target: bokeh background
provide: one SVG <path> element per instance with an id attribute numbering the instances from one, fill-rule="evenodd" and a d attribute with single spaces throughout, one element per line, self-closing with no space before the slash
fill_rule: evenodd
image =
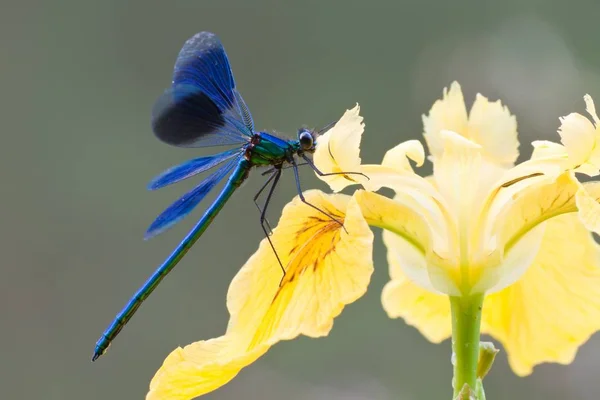
<path id="1" fill-rule="evenodd" d="M 173 274 L 160 286 L 99 362 L 90 363 L 94 342 L 119 309 L 190 228 L 201 209 L 170 232 L 144 243 L 143 231 L 160 211 L 195 182 L 186 182 L 151 194 L 144 188 L 149 179 L 167 167 L 208 152 L 168 147 L 154 138 L 149 126 L 149 111 L 155 98 L 168 86 L 175 57 L 184 41 L 201 29 L 218 32 L 228 52 L 239 87 L 251 109 L 258 128 L 294 135 L 297 126 L 325 126 L 359 101 L 366 123 L 362 156 L 368 162 L 378 162 L 386 150 L 404 139 L 421 138 L 421 117 L 454 79 L 461 81 L 469 103 L 477 92 L 503 100 L 518 117 L 523 153 L 528 155 L 532 138 L 555 139 L 559 116 L 584 108 L 582 97 L 586 92 L 600 98 L 600 3 L 594 0 L 416 1 L 379 0 L 313 1 L 296 2 L 228 0 L 176 1 L 57 0 L 0 2 L 0 63 L 2 140 L 0 146 L 1 199 L 0 216 L 0 398 L 5 399 L 142 399 L 155 370 L 174 347 L 223 333 L 228 317 L 224 304 L 228 283 L 263 238 L 252 197 L 263 180 L 255 173 Z M 450 342 L 432 345 L 401 320 L 389 320 L 380 306 L 380 292 L 387 279 L 385 252 L 378 233 L 375 249 L 376 270 L 367 295 L 345 309 L 328 338 L 316 340 L 304 338 L 279 344 L 225 387 L 205 397 L 209 399 L 438 399 L 450 396 Z M 600 388 L 600 338 L 597 334 L 580 351 L 573 366 L 542 365 L 525 379 L 514 376 L 502 353 L 485 383 L 488 399 L 598 399 Z M 296 193 L 290 173 L 284 179 L 271 210 L 271 220 L 277 220 L 281 209 Z M 327 188 L 307 170 L 303 174 L 305 188 Z"/>

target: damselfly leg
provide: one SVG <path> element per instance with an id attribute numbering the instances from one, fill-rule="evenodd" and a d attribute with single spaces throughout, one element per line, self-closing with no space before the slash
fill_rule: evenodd
<path id="1" fill-rule="evenodd" d="M 259 190 L 254 197 L 253 200 L 261 215 L 261 222 L 262 224 L 263 207 L 262 209 L 257 200 L 262 193 L 275 177 L 278 174 L 274 167 L 260 174 L 262 175 L 266 175 L 270 173 L 271 174 L 264 184 Z M 264 220 L 268 229 L 268 235 L 272 235 L 272 229 L 269 222 L 266 216 Z"/>
<path id="2" fill-rule="evenodd" d="M 273 243 L 271 238 L 272 230 L 267 220 L 266 215 L 267 209 L 273 194 L 277 185 L 282 172 L 281 168 L 274 168 L 272 174 L 267 181 L 260 190 L 255 197 L 255 202 L 257 206 L 261 211 L 260 218 L 260 223 L 264 233 L 275 255 L 278 262 L 283 273 L 282 281 L 285 276 L 286 271 Z M 261 193 L 269 184 L 271 182 L 269 190 L 262 209 L 256 202 L 256 200 Z"/>
<path id="3" fill-rule="evenodd" d="M 318 169 L 311 159 L 304 154 L 302 154 L 302 158 L 307 162 L 303 163 L 308 165 L 320 176 L 344 175 L 360 175 L 364 177 L 368 180 L 371 180 L 368 176 L 363 173 L 357 172 L 340 172 L 324 173 Z"/>

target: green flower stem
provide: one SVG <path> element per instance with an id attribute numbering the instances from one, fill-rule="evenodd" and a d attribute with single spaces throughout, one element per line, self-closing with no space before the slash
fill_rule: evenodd
<path id="1" fill-rule="evenodd" d="M 465 297 L 450 297 L 452 321 L 452 342 L 454 373 L 453 383 L 454 391 L 454 397 L 458 396 L 465 383 L 474 391 L 477 383 L 477 372 L 480 347 L 480 329 L 482 308 L 484 297 L 483 293 L 471 296 Z"/>

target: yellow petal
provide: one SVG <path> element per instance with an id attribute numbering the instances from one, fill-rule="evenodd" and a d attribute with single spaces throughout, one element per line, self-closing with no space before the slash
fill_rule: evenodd
<path id="1" fill-rule="evenodd" d="M 597 176 L 600 172 L 600 127 L 593 100 L 590 95 L 585 95 L 584 98 L 586 105 L 586 109 L 591 116 L 596 126 L 585 117 L 577 113 L 572 113 L 565 117 L 561 118 L 561 125 L 558 131 L 561 137 L 561 140 L 564 145 L 569 156 L 569 160 L 577 172 L 585 174 L 589 176 Z"/>
<path id="2" fill-rule="evenodd" d="M 177 348 L 168 356 L 150 383 L 150 389 L 145 400 L 189 400 L 210 392 L 224 385 L 236 376 L 243 367 L 252 363 L 268 350 L 268 346 L 264 345 L 248 351 L 243 345 L 245 341 L 232 335 L 226 335 L 218 338 L 194 343 L 183 348 Z"/>
<path id="3" fill-rule="evenodd" d="M 329 196 L 317 191 L 309 191 L 304 193 L 307 201 L 343 222 L 345 230 L 338 223 L 303 203 L 297 198 L 285 207 L 281 221 L 271 238 L 286 269 L 286 274 L 282 281 L 282 272 L 267 241 L 263 241 L 258 251 L 249 260 L 232 282 L 228 297 L 228 307 L 232 317 L 227 332 L 246 332 L 253 337 L 253 344 L 266 343 L 271 345 L 280 340 L 290 339 L 302 334 L 314 337 L 328 334 L 334 319 L 342 310 L 345 305 L 354 301 L 365 293 L 373 270 L 372 259 L 372 247 L 373 235 L 361 214 L 355 199 L 342 195 Z"/>
<path id="4" fill-rule="evenodd" d="M 430 111 L 428 116 L 423 115 L 424 135 L 430 152 L 433 157 L 441 155 L 444 145 L 440 137 L 440 132 L 444 130 L 452 131 L 464 135 L 467 131 L 467 113 L 462 92 L 460 86 L 457 82 L 453 82 L 450 87 L 450 90 L 444 89 L 443 98 L 435 102 Z"/>
<path id="5" fill-rule="evenodd" d="M 387 250 L 387 254 L 388 264 L 402 266 L 408 276 L 421 287 L 425 288 L 432 292 L 438 292 L 430 278 L 427 260 L 427 250 L 421 247 L 421 243 L 414 243 L 414 241 L 395 233 L 386 230 L 383 233 L 383 240 Z M 410 224 L 415 222 L 407 221 Z M 445 292 L 440 290 L 439 292 Z"/>
<path id="6" fill-rule="evenodd" d="M 539 197 L 543 200 L 543 196 L 553 196 L 555 191 L 559 193 L 562 189 L 561 185 L 567 185 L 574 189 L 577 181 L 570 174 L 564 162 L 564 158 L 560 156 L 548 156 L 535 158 L 519 164 L 509 170 L 505 170 L 501 177 L 495 182 L 485 201 L 489 221 L 496 225 L 505 223 L 500 219 L 500 214 L 516 207 L 515 200 L 529 194 L 526 200 L 520 200 L 519 206 L 531 207 L 531 212 L 544 211 L 537 208 Z M 545 192 L 537 194 L 538 189 Z"/>
<path id="7" fill-rule="evenodd" d="M 384 287 L 382 295 L 382 302 L 384 309 L 390 318 L 403 318 L 406 323 L 418 329 L 420 333 L 433 343 L 438 343 L 451 336 L 451 329 L 450 308 L 448 296 L 430 292 L 413 283 L 403 274 L 402 269 L 396 258 L 388 256 L 391 279 Z M 385 230 L 384 235 L 393 235 Z"/>
<path id="8" fill-rule="evenodd" d="M 313 161 L 322 173 L 354 172 L 361 172 L 360 145 L 361 137 L 364 130 L 363 118 L 359 115 L 360 109 L 358 103 L 353 109 L 347 110 L 338 122 L 329 130 L 317 138 L 316 150 L 313 156 Z M 319 176 L 319 178 L 326 182 L 334 192 L 339 192 L 347 186 L 365 181 L 365 179 L 358 175 L 333 175 L 329 176 Z"/>
<path id="9" fill-rule="evenodd" d="M 518 150 L 519 144 L 517 136 L 517 125 L 516 118 L 509 111 L 507 107 L 502 105 L 500 101 L 491 102 L 485 97 L 478 94 L 469 115 L 468 128 L 468 138 L 481 146 L 485 157 L 498 164 L 511 167 L 518 157 Z"/>
<path id="10" fill-rule="evenodd" d="M 580 186 L 571 174 L 565 173 L 554 181 L 546 182 L 537 185 L 533 185 L 514 195 L 513 200 L 506 208 L 495 217 L 496 224 L 501 243 L 505 243 L 505 251 L 509 251 L 523 236 L 536 226 L 549 219 L 559 215 L 576 211 L 575 196 Z"/>
<path id="11" fill-rule="evenodd" d="M 558 131 L 562 143 L 565 147 L 568 153 L 571 162 L 575 165 L 581 165 L 586 163 L 590 159 L 591 153 L 596 145 L 596 130 L 593 124 L 587 118 L 580 114 L 576 113 L 572 113 L 561 119 L 561 125 Z"/>
<path id="12" fill-rule="evenodd" d="M 409 164 L 409 159 L 414 161 L 418 167 L 422 166 L 425 160 L 425 152 L 421 143 L 417 140 L 410 140 L 403 142 L 386 152 L 382 162 L 382 165 L 401 171 L 406 171 L 413 172 L 412 166 Z"/>
<path id="13" fill-rule="evenodd" d="M 473 283 L 472 293 L 493 293 L 503 289 L 517 281 L 525 272 L 530 266 L 539 251 L 544 236 L 545 228 L 545 223 L 540 223 L 526 233 L 507 251 L 503 253 L 500 250 L 488 256 L 486 261 L 478 265 L 470 266 L 470 271 Z"/>
<path id="14" fill-rule="evenodd" d="M 415 174 L 409 161 L 412 160 L 419 166 L 423 165 L 425 158 L 425 152 L 421 143 L 416 140 L 411 140 L 403 142 L 386 152 L 381 165 L 373 164 L 361 165 L 360 169 L 368 178 L 361 183 L 366 190 L 373 191 L 377 191 L 382 187 L 386 187 L 394 189 L 399 187 L 401 192 L 405 192 L 408 186 L 413 187 L 417 181 L 423 180 L 419 176 Z M 426 190 L 422 192 L 431 195 L 431 190 Z M 416 186 L 423 186 L 418 184 Z"/>
<path id="15" fill-rule="evenodd" d="M 567 214 L 548 220 L 541 248 L 530 268 L 515 284 L 486 298 L 482 320 L 482 331 L 501 341 L 506 350 L 512 369 L 519 375 L 528 375 L 535 365 L 545 362 L 571 363 L 578 348 L 595 332 L 600 329 L 600 252 L 591 235 L 580 222 L 576 214 Z"/>
<path id="16" fill-rule="evenodd" d="M 481 273 L 485 275 L 482 280 L 483 289 L 489 293 L 500 290 L 513 283 L 520 278 L 530 264 L 531 259 L 535 256 L 542 241 L 544 232 L 543 223 L 549 219 L 565 213 L 569 213 L 577 211 L 575 203 L 575 194 L 579 188 L 579 184 L 570 173 L 564 173 L 555 179 L 540 172 L 525 176 L 519 181 L 512 180 L 508 187 L 500 187 L 487 214 L 488 221 L 484 236 L 494 244 L 490 248 L 499 247 L 498 259 L 496 264 L 483 265 Z M 524 166 L 525 170 L 531 172 L 535 170 L 539 165 L 532 169 L 525 168 L 524 164 L 519 164 Z M 537 171 L 544 171 L 543 162 L 542 168 Z"/>

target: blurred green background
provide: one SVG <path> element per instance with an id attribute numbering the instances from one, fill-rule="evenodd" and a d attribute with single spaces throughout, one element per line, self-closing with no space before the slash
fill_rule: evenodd
<path id="1" fill-rule="evenodd" d="M 258 128 L 293 135 L 299 125 L 324 126 L 359 101 L 367 128 L 363 141 L 363 160 L 377 163 L 388 148 L 408 138 L 421 138 L 421 117 L 452 80 L 459 79 L 470 103 L 477 92 L 503 100 L 518 117 L 522 154 L 530 154 L 532 138 L 555 139 L 559 116 L 584 109 L 582 97 L 586 92 L 600 98 L 599 1 L 402 1 L 384 0 L 324 2 L 232 1 L 94 1 L 59 0 L 53 1 L 3 1 L 0 16 L 2 111 L 0 242 L 0 318 L 0 387 L 2 399 L 142 399 L 151 377 L 172 348 L 223 333 L 228 319 L 224 301 L 229 282 L 263 237 L 251 198 L 263 180 L 256 172 L 172 275 L 157 290 L 98 363 L 89 362 L 96 339 L 121 307 L 184 235 L 202 210 L 163 236 L 144 243 L 143 232 L 157 214 L 195 182 L 188 182 L 151 194 L 144 189 L 149 179 L 167 167 L 207 152 L 166 146 L 154 138 L 149 126 L 149 111 L 156 97 L 169 85 L 173 62 L 184 40 L 201 30 L 217 32 L 226 46 L 239 88 L 252 111 Z M 401 320 L 389 320 L 380 306 L 380 292 L 387 279 L 385 252 L 378 232 L 375 250 L 376 271 L 367 295 L 345 309 L 328 338 L 316 340 L 304 338 L 279 344 L 225 387 L 209 395 L 206 399 L 448 399 L 450 394 L 450 344 L 432 345 Z M 503 352 L 485 383 L 489 399 L 597 399 L 600 388 L 600 338 L 597 334 L 581 350 L 572 366 L 542 365 L 528 378 L 517 378 L 509 369 Z M 271 220 L 277 220 L 281 209 L 296 193 L 292 177 L 287 173 L 271 209 Z M 303 175 L 305 188 L 327 188 L 306 169 Z"/>

